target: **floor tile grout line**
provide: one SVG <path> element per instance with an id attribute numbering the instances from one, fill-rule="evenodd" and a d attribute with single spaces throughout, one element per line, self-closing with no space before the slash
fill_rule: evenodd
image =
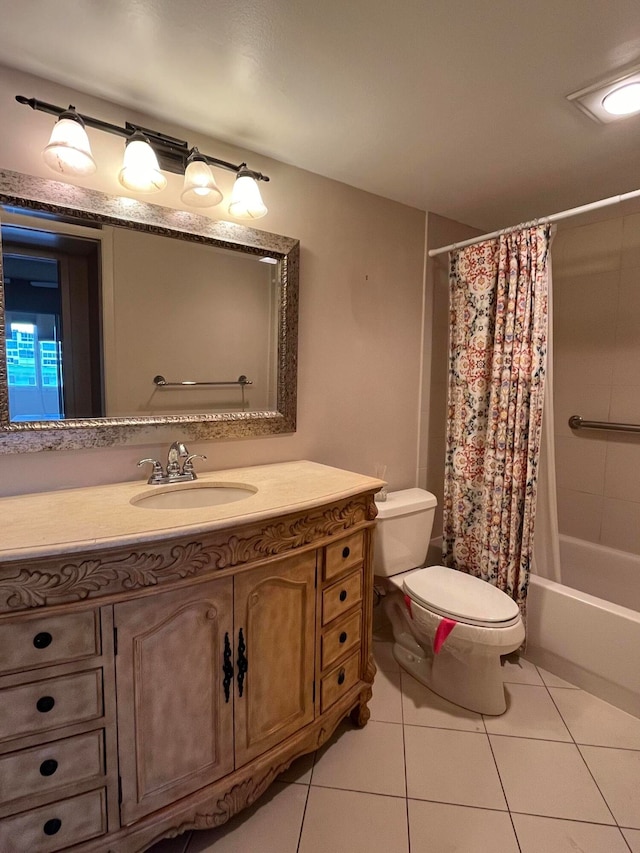
<path id="1" fill-rule="evenodd" d="M 581 823 L 591 826 L 598 826 L 621 829 L 628 827 L 621 827 L 616 823 L 613 824 L 600 821 L 592 820 L 581 818 L 576 818 L 553 815 L 542 814 L 537 812 L 530 812 L 519 810 L 514 810 L 512 814 L 534 817 L 539 817 L 554 820 Z"/>
<path id="2" fill-rule="evenodd" d="M 488 731 L 489 736 L 522 739 L 532 741 L 550 743 L 558 743 L 563 744 L 576 745 L 572 738 L 561 740 L 556 738 L 546 737 L 537 737 L 531 734 L 513 734 L 509 733 Z"/>
<path id="3" fill-rule="evenodd" d="M 307 787 L 307 792 L 301 820 L 298 841 L 296 848 L 296 853 L 299 853 L 302 839 L 307 808 L 310 794 L 311 786 L 311 779 Z M 315 751 L 313 760 L 315 764 Z"/>
<path id="4" fill-rule="evenodd" d="M 550 689 L 571 690 L 584 694 L 588 696 L 594 696 L 578 687 L 571 687 L 567 688 L 547 685 L 545 681 L 544 686 L 545 687 L 573 742 L 577 747 L 582 746 L 591 746 L 596 748 L 611 749 L 620 749 L 630 751 L 640 751 L 640 748 L 624 747 L 616 747 L 599 744 L 594 744 L 582 743 L 577 740 L 555 699 Z M 513 736 L 517 737 L 517 735 L 502 735 L 505 736 Z M 604 704 L 610 705 L 609 702 Z M 617 706 L 610 706 L 615 708 Z"/>
<path id="5" fill-rule="evenodd" d="M 609 803 L 600 787 L 596 778 L 584 756 L 582 753 L 579 745 L 575 744 L 577 750 L 580 757 L 593 781 L 616 825 L 619 827 L 618 821 Z"/>
<path id="6" fill-rule="evenodd" d="M 571 740 L 577 747 L 577 743 L 573 734 L 560 709 L 555 701 L 553 696 L 548 685 L 545 684 L 545 687 L 550 698 L 555 708 L 561 719 L 571 738 Z"/>
<path id="7" fill-rule="evenodd" d="M 400 695 L 402 728 L 403 750 L 403 755 L 405 782 L 405 809 L 406 819 L 407 847 L 408 853 L 411 853 L 411 838 L 409 812 L 409 801 L 408 790 L 407 767 L 406 745 L 405 734 L 404 709 L 404 693 L 402 685 L 402 671 L 400 671 L 398 678 L 400 686 Z"/>
<path id="8" fill-rule="evenodd" d="M 466 803 L 453 802 L 442 800 L 438 800 L 430 798 L 422 798 L 413 796 L 407 799 L 413 802 L 426 802 L 436 804 L 457 806 L 461 808 L 465 808 L 474 809 L 480 811 L 487 811 L 503 815 L 507 814 L 509 810 L 508 808 L 500 809 L 494 807 L 484 806 Z"/>
<path id="9" fill-rule="evenodd" d="M 398 800 L 406 799 L 406 795 L 388 793 L 377 791 L 365 790 L 357 788 L 349 788 L 316 784 L 309 787 L 319 788 L 325 790 L 330 790 L 364 794 L 378 797 L 391 798 Z"/>
<path id="10" fill-rule="evenodd" d="M 522 850 L 511 811 L 509 801 L 507 797 L 506 792 L 492 744 L 490 735 L 487 730 L 486 736 L 494 763 L 507 809 L 518 849 L 519 853 L 522 853 Z M 484 723 L 484 715 L 482 715 L 483 721 Z"/>
<path id="11" fill-rule="evenodd" d="M 619 826 L 617 819 L 603 792 L 585 758 L 581 751 L 580 746 L 576 741 L 574 736 L 564 718 L 561 711 L 557 705 L 548 687 L 547 690 L 552 701 L 572 739 L 572 742 L 576 749 L 582 761 L 594 783 L 606 807 L 614 821 L 616 826 Z"/>

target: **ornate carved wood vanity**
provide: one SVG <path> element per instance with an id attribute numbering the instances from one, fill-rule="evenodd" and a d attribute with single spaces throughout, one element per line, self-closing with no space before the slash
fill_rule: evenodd
<path id="1" fill-rule="evenodd" d="M 349 712 L 357 725 L 365 725 L 375 668 L 371 660 L 372 537 L 378 481 L 306 462 L 243 469 L 249 481 L 263 479 L 252 506 L 192 511 L 139 510 L 127 501 L 141 484 L 103 487 L 94 513 L 88 490 L 0 500 L 4 524 L 23 524 L 33 513 L 31 534 L 26 528 L 24 548 L 5 548 L 0 561 L 0 851 L 142 851 L 161 838 L 191 829 L 218 826 L 255 801 L 294 759 L 321 746 Z M 61 543 L 73 526 L 71 505 L 82 511 L 82 535 L 66 546 Z M 112 536 L 119 517 L 113 507 L 120 489 L 120 517 L 130 525 L 125 537 Z M 286 486 L 272 504 L 264 497 L 270 478 Z M 47 543 L 57 519 L 63 530 L 56 542 Z M 48 496 L 51 508 L 46 524 L 38 518 Z"/>

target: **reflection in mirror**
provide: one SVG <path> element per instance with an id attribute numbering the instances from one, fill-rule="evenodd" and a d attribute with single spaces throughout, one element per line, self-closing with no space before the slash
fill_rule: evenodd
<path id="1" fill-rule="evenodd" d="M 103 417 L 122 417 L 275 409 L 278 264 L 262 263 L 267 259 L 109 225 L 94 230 L 51 220 L 46 222 L 11 211 L 4 214 L 1 226 L 4 277 L 10 422 Z M 153 381 L 159 375 L 165 377 L 165 383 Z"/>
<path id="2" fill-rule="evenodd" d="M 188 425 L 187 435 L 204 438 L 292 431 L 295 427 L 297 316 L 297 241 L 223 222 L 12 173 L 0 171 L 0 187 L 3 284 L 0 299 L 6 337 L 0 356 L 0 412 L 2 432 L 20 439 L 21 449 L 113 443 L 121 425 L 129 436 L 138 428 L 177 422 Z M 0 450 L 10 451 L 6 436 L 0 435 Z M 134 210 L 136 222 L 127 222 L 124 211 Z"/>

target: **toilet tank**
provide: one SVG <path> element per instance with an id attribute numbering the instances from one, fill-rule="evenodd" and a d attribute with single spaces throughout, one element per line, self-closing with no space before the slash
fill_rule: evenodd
<path id="1" fill-rule="evenodd" d="M 437 500 L 433 494 L 418 488 L 413 488 L 400 491 L 388 493 L 387 500 L 376 504 L 378 512 L 374 544 L 374 574 L 378 576 L 391 576 L 424 565 L 430 540 Z"/>

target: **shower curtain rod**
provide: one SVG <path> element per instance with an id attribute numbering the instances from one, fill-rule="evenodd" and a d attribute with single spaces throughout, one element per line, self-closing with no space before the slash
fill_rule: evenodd
<path id="1" fill-rule="evenodd" d="M 501 229 L 473 238 L 427 251 L 430 258 L 447 252 L 482 242 L 489 239 L 495 238 L 527 225 L 539 225 L 550 223 L 601 208 L 624 202 L 640 196 L 640 189 L 614 196 L 537 219 L 529 223 L 525 223 Z"/>

